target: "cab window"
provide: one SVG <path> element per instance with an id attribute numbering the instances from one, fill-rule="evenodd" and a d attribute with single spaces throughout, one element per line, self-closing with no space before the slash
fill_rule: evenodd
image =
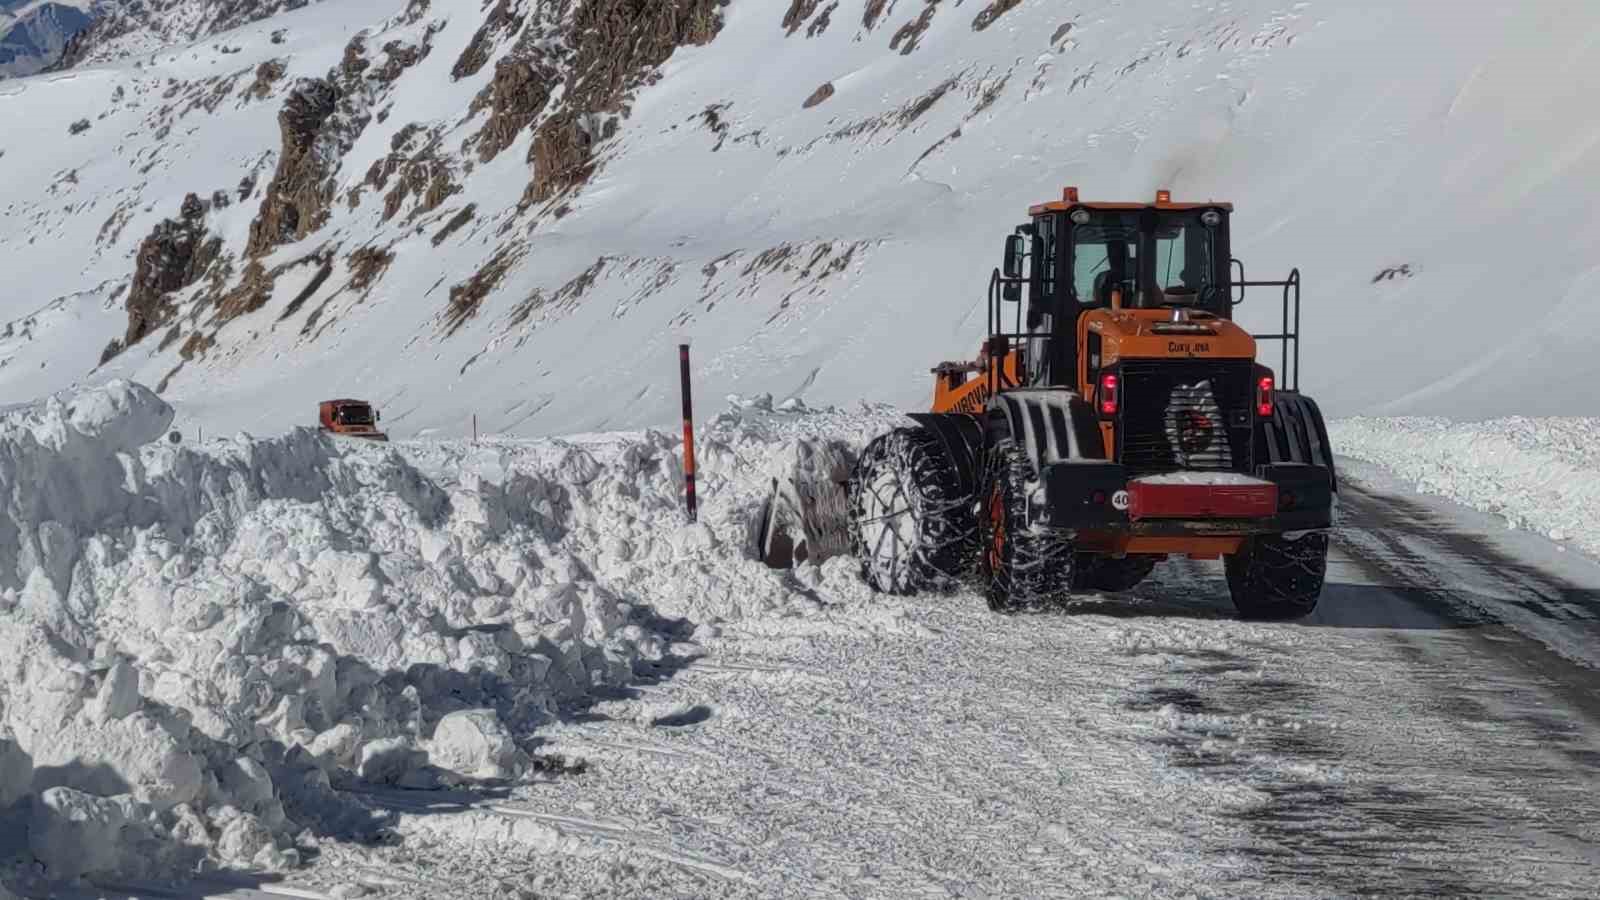
<path id="1" fill-rule="evenodd" d="M 1138 268 L 1139 235 L 1135 228 L 1089 225 L 1076 227 L 1073 232 L 1074 249 L 1073 264 L 1073 290 L 1080 304 L 1089 307 L 1108 306 L 1112 288 L 1120 286 L 1126 298 L 1133 296 Z"/>

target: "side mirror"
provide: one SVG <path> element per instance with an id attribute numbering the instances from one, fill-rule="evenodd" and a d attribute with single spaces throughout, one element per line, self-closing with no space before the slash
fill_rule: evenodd
<path id="1" fill-rule="evenodd" d="M 374 413 L 375 421 L 381 421 L 381 411 Z"/>
<path id="2" fill-rule="evenodd" d="M 1005 245 L 1004 260 L 1002 269 L 1004 276 L 1008 279 L 1022 278 L 1023 264 L 1026 253 L 1026 243 L 1022 235 L 1015 234 L 1007 236 Z M 1008 290 L 1015 285 L 1007 285 Z"/>
<path id="3" fill-rule="evenodd" d="M 1022 294 L 1020 282 L 1013 281 L 1002 285 L 1001 294 L 1002 301 L 1014 303 L 1020 302 Z"/>

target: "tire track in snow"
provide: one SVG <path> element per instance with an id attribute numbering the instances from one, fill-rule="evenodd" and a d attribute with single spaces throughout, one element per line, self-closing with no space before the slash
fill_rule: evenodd
<path id="1" fill-rule="evenodd" d="M 638 853 L 657 861 L 727 881 L 753 883 L 752 877 L 733 864 L 676 845 L 667 831 L 642 828 L 637 820 L 620 816 L 561 814 L 500 802 L 476 802 L 460 792 L 380 791 L 368 795 L 381 808 L 397 814 L 396 832 L 403 835 L 425 835 L 446 840 L 512 846 L 538 851 L 583 856 Z M 657 753 L 686 760 L 698 756 L 713 759 L 709 753 L 652 748 L 641 743 L 618 744 L 613 747 L 640 753 Z M 441 800 L 447 805 L 464 804 L 462 809 L 440 816 L 437 806 Z"/>
<path id="2" fill-rule="evenodd" d="M 1527 640 L 1494 625 L 1449 619 L 1452 570 L 1471 554 L 1431 556 L 1416 547 L 1440 527 L 1351 492 L 1324 607 L 1308 622 L 1265 625 L 1235 621 L 1216 563 L 1167 562 L 1149 585 L 1129 594 L 1082 598 L 1065 614 L 995 617 L 971 591 L 912 599 L 874 598 L 727 625 L 704 659 L 630 698 L 606 701 L 591 720 L 553 725 L 540 749 L 591 763 L 587 773 L 471 800 L 455 811 L 409 791 L 381 804 L 400 809 L 407 847 L 420 872 L 446 862 L 470 885 L 472 858 L 503 879 L 518 867 L 604 878 L 620 867 L 642 871 L 630 889 L 599 880 L 598 894 L 670 896 L 1022 896 L 1289 897 L 1411 893 L 1600 896 L 1600 760 L 1593 726 L 1542 676 L 1509 659 Z M 1438 570 L 1428 584 L 1399 578 L 1372 561 L 1396 547 Z M 711 713 L 691 727 L 651 727 L 656 709 L 693 704 Z"/>
<path id="3" fill-rule="evenodd" d="M 1562 604 L 1577 588 L 1499 552 L 1446 517 L 1346 481 L 1336 564 L 1365 577 L 1357 584 L 1331 583 L 1314 623 L 1358 636 L 1315 700 L 1319 712 L 1351 723 L 1322 737 L 1347 771 L 1345 781 L 1320 787 L 1268 787 L 1276 802 L 1248 817 L 1285 851 L 1274 858 L 1279 872 L 1291 876 L 1320 869 L 1324 883 L 1355 893 L 1399 891 L 1457 895 L 1494 891 L 1530 896 L 1532 887 L 1557 896 L 1591 896 L 1600 884 L 1593 868 L 1600 855 L 1600 808 L 1593 799 L 1600 780 L 1600 678 L 1501 624 L 1505 603 L 1581 626 L 1582 609 Z M 1395 682 L 1371 674 L 1400 665 L 1413 691 L 1395 690 Z M 1498 583 L 1482 591 L 1484 577 Z"/>
<path id="4" fill-rule="evenodd" d="M 1578 629 L 1588 628 L 1587 589 L 1489 546 L 1443 512 L 1434 512 L 1357 486 L 1347 489 L 1323 604 L 1311 619 L 1270 628 L 1284 638 L 1304 637 L 1304 661 L 1190 650 L 1135 686 L 1128 708 L 1166 720 L 1170 733 L 1153 739 L 1174 754 L 1173 763 L 1221 780 L 1244 780 L 1270 799 L 1235 816 L 1250 826 L 1255 839 L 1232 849 L 1262 868 L 1232 883 L 1247 894 L 1260 877 L 1294 896 L 1392 893 L 1593 896 L 1600 887 L 1600 806 L 1593 799 L 1600 784 L 1600 678 L 1503 625 L 1491 612 L 1509 608 Z M 1202 619 L 1223 617 L 1226 589 L 1216 564 L 1182 561 L 1161 566 L 1156 579 L 1131 598 L 1135 614 Z M 1091 601 L 1094 610 L 1118 601 Z"/>

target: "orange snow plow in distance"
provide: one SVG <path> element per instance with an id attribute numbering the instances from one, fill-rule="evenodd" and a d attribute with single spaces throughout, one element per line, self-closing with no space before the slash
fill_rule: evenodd
<path id="1" fill-rule="evenodd" d="M 376 426 L 381 419 L 381 413 L 375 411 L 367 401 L 351 399 L 323 400 L 319 406 L 319 424 L 321 431 L 341 435 L 388 442 L 388 436 Z"/>

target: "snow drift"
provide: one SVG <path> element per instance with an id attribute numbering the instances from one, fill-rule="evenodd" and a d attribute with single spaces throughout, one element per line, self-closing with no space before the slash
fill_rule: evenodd
<path id="1" fill-rule="evenodd" d="M 1415 488 L 1503 518 L 1509 527 L 1529 530 L 1559 542 L 1568 542 L 1591 556 L 1600 556 L 1600 420 L 1589 418 L 1532 419 L 1519 417 L 1468 424 L 1433 418 L 1356 418 L 1332 422 L 1329 435 L 1339 453 L 1382 466 Z"/>
<path id="2" fill-rule="evenodd" d="M 381 445 L 331 438 L 307 428 L 262 441 L 244 435 L 196 447 L 167 440 L 173 410 L 141 384 L 116 382 L 0 413 L 0 806 L 50 876 L 145 875 L 216 865 L 272 870 L 295 866 L 301 848 L 323 836 L 361 835 L 379 826 L 343 788 L 359 782 L 425 787 L 524 777 L 533 768 L 525 740 L 541 726 L 652 665 L 699 652 L 691 637 L 723 620 L 811 603 L 805 583 L 826 577 L 856 589 L 849 560 L 783 577 L 754 560 L 746 522 L 786 441 L 821 433 L 859 442 L 897 417 L 893 411 L 772 411 L 770 400 L 740 401 L 702 430 L 703 523 L 685 526 L 677 439 L 653 432 L 522 443 Z"/>

